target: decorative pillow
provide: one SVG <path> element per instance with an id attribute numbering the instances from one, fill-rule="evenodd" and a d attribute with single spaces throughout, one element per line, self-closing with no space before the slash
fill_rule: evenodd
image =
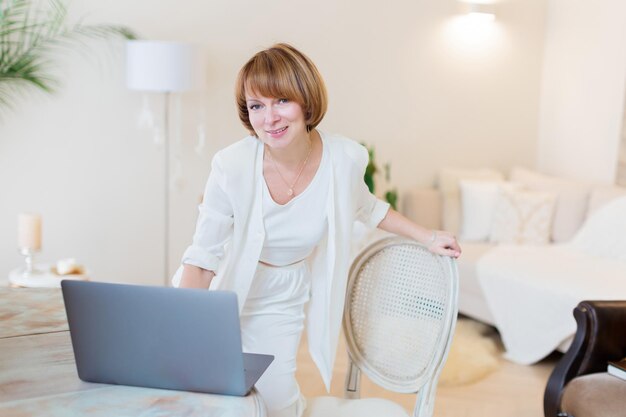
<path id="1" fill-rule="evenodd" d="M 598 209 L 617 198 L 621 197 L 626 196 L 626 187 L 624 187 L 613 185 L 605 185 L 603 186 L 597 186 L 592 189 L 589 201 L 589 206 L 587 212 L 587 219 L 591 217 Z"/>
<path id="2" fill-rule="evenodd" d="M 462 213 L 460 239 L 466 241 L 486 241 L 489 237 L 496 199 L 503 181 L 461 180 L 459 184 L 460 188 Z"/>
<path id="3" fill-rule="evenodd" d="M 601 207 L 590 216 L 577 234 L 568 245 L 570 245 L 588 254 L 602 258 L 606 258 L 618 260 L 626 262 L 626 227 L 626 195 L 615 199 Z"/>
<path id="4" fill-rule="evenodd" d="M 470 180 L 482 180 L 503 181 L 504 177 L 502 173 L 489 169 L 466 169 L 444 168 L 440 170 L 438 178 L 438 187 L 441 193 L 443 200 L 443 209 L 442 228 L 455 234 L 459 234 L 461 227 L 461 203 L 459 181 L 463 179 Z"/>
<path id="5" fill-rule="evenodd" d="M 522 184 L 530 190 L 552 193 L 556 195 L 556 204 L 554 217 L 551 232 L 551 237 L 554 242 L 562 242 L 570 240 L 580 227 L 585 219 L 591 186 L 586 183 L 562 179 L 542 174 L 522 168 L 517 167 L 512 170 L 510 180 Z"/>
<path id="6" fill-rule="evenodd" d="M 531 244 L 545 244 L 549 242 L 552 222 L 556 201 L 556 195 L 551 193 L 531 191 L 512 187 L 501 187 L 498 194 L 495 204 L 493 219 L 489 241 L 496 243 Z"/>

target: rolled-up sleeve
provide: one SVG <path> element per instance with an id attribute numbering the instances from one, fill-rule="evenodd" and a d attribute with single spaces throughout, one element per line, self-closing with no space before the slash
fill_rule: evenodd
<path id="1" fill-rule="evenodd" d="M 182 263 L 199 267 L 207 270 L 216 271 L 220 261 L 224 254 L 225 246 L 232 235 L 233 227 L 233 212 L 232 205 L 226 193 L 227 181 L 221 166 L 221 161 L 218 153 L 213 159 L 210 174 L 206 184 L 202 203 L 198 206 L 199 214 L 192 243 L 186 250 L 182 258 Z"/>
<path id="2" fill-rule="evenodd" d="M 385 218 L 390 207 L 390 204 L 379 199 L 370 192 L 363 178 L 368 161 L 368 154 L 366 149 L 361 146 L 362 152 L 359 152 L 356 173 L 356 196 L 357 201 L 356 208 L 356 219 L 363 223 L 369 227 L 374 228 L 378 226 L 381 221 Z"/>

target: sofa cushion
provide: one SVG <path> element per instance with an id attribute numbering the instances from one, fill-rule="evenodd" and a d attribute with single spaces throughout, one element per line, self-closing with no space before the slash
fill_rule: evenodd
<path id="1" fill-rule="evenodd" d="M 461 179 L 492 180 L 504 180 L 503 174 L 497 171 L 490 169 L 468 169 L 444 168 L 440 170 L 438 178 L 438 186 L 443 198 L 443 215 L 442 224 L 444 229 L 458 235 L 461 227 L 461 207 L 459 183 Z"/>
<path id="2" fill-rule="evenodd" d="M 592 188 L 589 200 L 589 205 L 587 213 L 587 219 L 600 208 L 615 199 L 626 195 L 626 187 L 622 187 L 613 185 L 603 185 L 597 186 Z"/>
<path id="3" fill-rule="evenodd" d="M 624 249 L 626 245 L 626 196 L 613 200 L 600 208 L 587 220 L 576 235 L 568 245 L 580 251 L 598 258 L 607 258 L 624 262 L 626 266 L 626 252 Z"/>
<path id="4" fill-rule="evenodd" d="M 531 191 L 509 187 L 501 187 L 496 200 L 489 240 L 494 243 L 537 244 L 545 244 L 550 241 L 552 221 L 555 207 L 556 197 L 554 193 Z"/>
<path id="5" fill-rule="evenodd" d="M 511 181 L 522 183 L 531 190 L 555 193 L 557 196 L 556 206 L 551 235 L 553 241 L 558 242 L 562 242 L 567 241 L 572 238 L 583 222 L 585 218 L 591 186 L 589 184 L 563 179 L 542 174 L 522 168 L 517 167 L 512 170 L 510 177 Z"/>
<path id="6" fill-rule="evenodd" d="M 605 372 L 586 375 L 577 377 L 570 381 L 566 386 L 563 393 L 561 403 L 561 410 L 576 417 L 623 417 L 626 409 L 626 382 Z"/>

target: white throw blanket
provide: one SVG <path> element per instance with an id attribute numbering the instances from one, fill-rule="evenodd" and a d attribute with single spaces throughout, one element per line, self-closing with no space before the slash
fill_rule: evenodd
<path id="1" fill-rule="evenodd" d="M 486 253 L 477 263 L 478 278 L 504 344 L 507 358 L 520 364 L 532 364 L 547 356 L 562 342 L 575 333 L 576 325 L 572 312 L 578 303 L 583 300 L 626 299 L 626 196 L 612 202 L 596 212 L 581 228 L 572 241 L 562 245 L 525 246 L 501 245 Z"/>

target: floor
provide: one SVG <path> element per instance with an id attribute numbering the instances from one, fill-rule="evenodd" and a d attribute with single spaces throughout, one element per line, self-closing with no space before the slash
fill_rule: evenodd
<path id="1" fill-rule="evenodd" d="M 434 417 L 543 417 L 542 401 L 544 389 L 549 376 L 559 357 L 559 353 L 533 366 L 523 366 L 501 359 L 501 367 L 489 376 L 473 384 L 459 387 L 438 387 Z M 317 369 L 308 355 L 306 339 L 304 339 L 298 354 L 298 367 L 297 378 L 305 398 L 327 394 Z M 362 381 L 362 397 L 377 397 L 390 399 L 402 405 L 410 414 L 414 405 L 416 396 L 390 393 L 378 387 L 363 376 Z M 343 385 L 348 361 L 344 342 L 342 338 L 338 352 L 330 395 L 343 397 Z"/>

